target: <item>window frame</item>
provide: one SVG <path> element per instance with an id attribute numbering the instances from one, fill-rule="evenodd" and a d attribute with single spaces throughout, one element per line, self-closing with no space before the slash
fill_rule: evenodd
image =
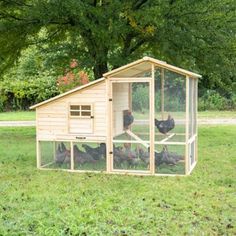
<path id="1" fill-rule="evenodd" d="M 93 119 L 93 104 L 91 103 L 69 103 L 68 111 L 69 115 L 70 118 L 81 119 Z M 82 106 L 90 106 L 90 109 L 82 109 Z M 80 108 L 78 109 L 71 109 L 71 106 L 77 106 Z M 80 114 L 78 115 L 71 115 L 71 112 L 77 112 Z M 90 115 L 82 115 L 83 112 L 90 112 Z"/>

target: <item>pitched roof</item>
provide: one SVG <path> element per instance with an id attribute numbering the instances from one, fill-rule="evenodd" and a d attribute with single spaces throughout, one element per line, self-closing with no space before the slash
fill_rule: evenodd
<path id="1" fill-rule="evenodd" d="M 66 92 L 62 94 L 56 96 L 44 101 L 34 105 L 29 108 L 31 109 L 35 109 L 37 107 L 41 106 L 45 104 L 53 101 L 68 95 L 81 90 L 96 84 L 101 82 L 105 80 L 105 78 L 102 78 L 98 79 L 87 84 L 77 87 Z"/>
<path id="2" fill-rule="evenodd" d="M 122 66 L 118 68 L 103 74 L 104 77 L 110 77 L 115 75 L 124 70 L 132 70 L 132 68 L 138 72 L 139 71 L 141 72 L 145 66 L 144 64 L 146 63 L 146 68 L 147 66 L 147 64 L 153 63 L 153 64 L 162 68 L 168 69 L 175 72 L 195 78 L 201 78 L 201 75 L 200 75 L 184 69 L 171 65 L 163 61 L 159 60 L 149 57 L 146 56 L 141 59 L 135 61 L 126 65 Z"/>
<path id="3" fill-rule="evenodd" d="M 168 69 L 177 73 L 195 78 L 201 78 L 201 75 L 194 73 L 189 71 L 166 63 L 166 62 L 162 61 L 149 57 L 142 57 L 144 58 L 135 61 L 126 65 L 122 66 L 118 68 L 103 74 L 104 77 L 97 80 L 91 82 L 82 86 L 77 87 L 64 93 L 44 101 L 40 103 L 34 105 L 29 108 L 33 109 L 53 101 L 73 93 L 89 87 L 96 84 L 101 82 L 108 78 L 123 72 L 123 74 L 128 73 L 132 76 L 148 69 L 150 69 L 150 63 L 151 63 L 161 68 Z"/>

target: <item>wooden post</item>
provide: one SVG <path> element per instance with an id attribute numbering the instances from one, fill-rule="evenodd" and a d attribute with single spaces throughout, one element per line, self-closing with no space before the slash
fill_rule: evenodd
<path id="1" fill-rule="evenodd" d="M 164 76 L 164 68 L 161 68 L 161 108 L 162 120 L 164 120 L 164 85 L 165 81 Z"/>
<path id="2" fill-rule="evenodd" d="M 185 133 L 186 136 L 185 140 L 185 144 L 186 142 L 185 147 L 185 174 L 188 175 L 189 173 L 189 146 L 188 142 L 189 136 L 189 78 L 190 77 L 186 76 L 186 116 Z"/>
<path id="3" fill-rule="evenodd" d="M 196 132 L 195 147 L 195 160 L 197 163 L 198 157 L 198 120 L 197 122 L 198 116 L 198 79 L 196 79 L 195 82 L 195 90 L 196 94 L 195 99 L 196 100 L 195 103 L 196 104 L 195 106 L 196 120 L 195 118 L 196 126 Z"/>
<path id="4" fill-rule="evenodd" d="M 190 103 L 191 109 L 191 114 L 192 112 L 191 119 L 191 126 L 192 134 L 191 134 L 192 136 L 195 135 L 194 126 L 195 112 L 194 107 L 195 109 L 194 103 L 195 103 L 194 99 L 195 101 L 194 95 L 195 93 L 194 88 L 194 84 L 195 82 L 193 78 L 189 78 L 191 79 L 191 91 L 192 89 L 191 96 L 191 105 Z"/>
<path id="5" fill-rule="evenodd" d="M 70 154 L 71 158 L 71 170 L 74 170 L 74 152 L 73 147 L 73 143 L 71 140 L 70 145 L 70 150 L 71 148 L 70 152 L 71 156 Z"/>
<path id="6" fill-rule="evenodd" d="M 37 164 L 37 168 L 40 168 L 41 164 L 41 155 L 40 146 L 40 142 L 37 137 L 36 142 L 36 156 L 37 160 L 36 158 Z"/>
<path id="7" fill-rule="evenodd" d="M 57 150 L 56 145 L 56 141 L 53 141 L 53 159 L 55 162 L 56 158 L 56 148 Z"/>
<path id="8" fill-rule="evenodd" d="M 128 94 L 129 98 L 128 97 L 129 105 L 129 110 L 132 111 L 132 83 L 129 83 L 129 90 Z"/>
<path id="9" fill-rule="evenodd" d="M 149 118 L 150 124 L 150 168 L 151 174 L 155 175 L 155 163 L 154 152 L 155 146 L 154 148 L 155 142 L 155 69 L 154 64 L 151 64 L 152 79 L 149 84 L 149 100 L 150 106 L 149 104 L 150 114 L 150 120 Z"/>
<path id="10" fill-rule="evenodd" d="M 107 144 L 106 152 L 106 156 L 107 172 L 109 173 L 112 171 L 113 167 L 113 157 L 111 153 L 109 152 L 113 152 L 113 147 L 112 143 L 113 139 L 112 135 L 113 123 L 112 116 L 113 118 L 112 103 L 112 92 L 113 86 L 112 88 L 112 83 L 109 79 L 106 79 L 106 96 L 107 112 L 106 117 L 107 121 L 107 133 L 106 146 Z"/>
<path id="11" fill-rule="evenodd" d="M 37 168 L 40 168 L 41 164 L 41 156 L 40 143 L 38 139 L 38 132 L 39 134 L 38 129 L 39 125 L 38 124 L 38 108 L 36 108 L 36 160 Z"/>

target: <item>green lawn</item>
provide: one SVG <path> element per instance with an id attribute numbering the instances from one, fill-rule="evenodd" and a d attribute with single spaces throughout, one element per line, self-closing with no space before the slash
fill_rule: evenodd
<path id="1" fill-rule="evenodd" d="M 236 182 L 236 143 L 235 138 L 236 126 L 203 127 L 199 128 L 199 161 L 191 176 L 187 177 L 145 177 L 98 174 L 87 174 L 69 173 L 61 171 L 40 171 L 35 168 L 35 128 L 0 128 L 0 235 L 109 235 L 236 235 L 236 200 L 235 196 Z"/>
<path id="2" fill-rule="evenodd" d="M 202 112 L 198 112 L 198 118 L 236 118 L 236 111 L 200 111 Z"/>
<path id="3" fill-rule="evenodd" d="M 19 111 L 15 112 L 0 112 L 0 121 L 18 121 L 16 120 L 24 121 L 28 121 L 35 120 L 35 112 L 33 111 Z"/>
<path id="4" fill-rule="evenodd" d="M 35 120 L 35 112 L 33 111 L 20 111 L 16 112 L 0 112 L 0 121 L 6 121 L 25 120 Z M 198 112 L 198 118 L 236 118 L 236 111 L 205 111 L 203 112 Z M 135 114 L 135 117 L 139 119 L 143 119 L 147 118 L 147 115 L 143 114 Z M 181 118 L 183 118 L 183 114 L 179 113 L 174 115 Z M 155 116 L 157 117 L 160 115 L 158 114 Z"/>

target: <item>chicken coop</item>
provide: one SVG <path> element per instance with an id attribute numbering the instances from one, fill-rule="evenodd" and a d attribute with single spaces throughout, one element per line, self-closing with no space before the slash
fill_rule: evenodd
<path id="1" fill-rule="evenodd" d="M 189 175 L 197 163 L 197 94 L 198 80 L 201 76 L 195 73 L 170 65 L 165 62 L 148 57 L 141 59 L 106 73 L 99 79 L 32 106 L 31 109 L 36 109 L 37 155 L 37 167 L 41 169 L 60 169 L 75 172 L 83 172 L 87 171 L 111 173 L 146 175 Z"/>

